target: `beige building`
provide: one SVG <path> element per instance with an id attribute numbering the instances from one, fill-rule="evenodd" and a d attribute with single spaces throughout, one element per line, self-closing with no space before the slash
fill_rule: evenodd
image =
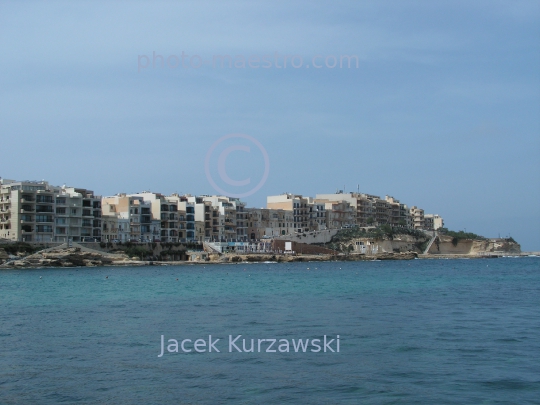
<path id="1" fill-rule="evenodd" d="M 280 209 L 258 208 L 246 208 L 247 218 L 247 231 L 249 240 L 259 240 L 272 237 L 288 235 L 295 232 L 293 214 L 291 211 Z"/>
<path id="2" fill-rule="evenodd" d="M 375 200 L 379 199 L 379 197 L 366 194 L 356 193 L 344 193 L 340 191 L 340 192 L 329 194 L 317 194 L 316 198 L 321 200 L 334 201 L 338 202 L 341 201 L 346 201 L 356 212 L 355 216 L 357 225 L 362 226 L 376 225 L 377 220 L 376 209 Z"/>
<path id="3" fill-rule="evenodd" d="M 122 193 L 115 196 L 104 197 L 102 201 L 103 231 L 104 235 L 106 241 L 135 242 L 143 242 L 159 240 L 160 236 L 160 227 L 153 223 L 151 205 L 149 202 L 145 202 L 142 196 L 129 195 Z"/>
<path id="4" fill-rule="evenodd" d="M 292 194 L 286 193 L 280 195 L 267 197 L 267 208 L 274 209 L 280 209 L 292 212 L 293 220 L 293 227 L 296 232 L 306 232 L 314 229 L 310 226 L 311 222 L 311 218 L 309 210 L 309 198 Z"/>
<path id="5" fill-rule="evenodd" d="M 319 200 L 317 199 L 316 201 L 324 203 L 326 211 L 326 215 L 327 219 L 326 225 L 328 229 L 339 229 L 353 227 L 356 223 L 356 211 L 354 207 L 352 207 L 348 201 L 337 201 Z"/>
<path id="6" fill-rule="evenodd" d="M 385 199 L 389 207 L 389 223 L 393 226 L 398 226 L 403 227 L 412 228 L 412 219 L 407 205 L 401 203 L 393 197 L 389 196 L 385 196 Z"/>
<path id="7" fill-rule="evenodd" d="M 393 197 L 387 196 L 383 199 L 375 195 L 354 192 L 348 193 L 339 192 L 331 194 L 317 194 L 317 200 L 340 201 L 346 201 L 352 208 L 355 212 L 355 223 L 359 226 L 363 227 L 368 226 L 378 226 L 388 224 L 395 226 L 403 226 L 413 228 L 413 221 L 407 205 L 401 203 Z"/>
<path id="8" fill-rule="evenodd" d="M 424 214 L 425 229 L 430 230 L 436 230 L 444 227 L 444 222 L 443 218 L 436 214 Z"/>
<path id="9" fill-rule="evenodd" d="M 411 220 L 412 218 L 412 224 L 414 229 L 425 229 L 425 227 L 424 210 L 419 208 L 416 206 L 412 206 L 410 210 Z"/>

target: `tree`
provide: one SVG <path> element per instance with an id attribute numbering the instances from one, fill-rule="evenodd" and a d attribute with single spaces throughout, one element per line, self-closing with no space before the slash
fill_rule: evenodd
<path id="1" fill-rule="evenodd" d="M 366 221 L 368 225 L 372 225 L 374 223 L 374 219 L 371 215 L 370 217 L 368 217 Z"/>

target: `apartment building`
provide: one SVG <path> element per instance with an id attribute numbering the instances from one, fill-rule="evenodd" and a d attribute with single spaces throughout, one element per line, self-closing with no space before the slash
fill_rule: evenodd
<path id="1" fill-rule="evenodd" d="M 281 209 L 257 208 L 246 208 L 247 220 L 247 231 L 249 240 L 260 240 L 268 237 L 288 235 L 293 233 L 297 230 L 294 226 L 293 212 Z"/>
<path id="2" fill-rule="evenodd" d="M 346 201 L 355 212 L 355 220 L 357 225 L 362 226 L 368 226 L 376 224 L 376 206 L 373 202 L 380 197 L 358 193 L 344 193 L 340 191 L 330 194 L 316 194 L 316 200 L 325 200 L 331 202 L 337 202 Z"/>
<path id="3" fill-rule="evenodd" d="M 55 217 L 54 242 L 64 242 L 70 239 L 74 241 L 101 241 L 102 236 L 101 203 L 101 196 L 96 196 L 93 191 L 81 188 L 67 187 L 63 186 L 62 188 L 53 188 L 55 196 Z"/>
<path id="4" fill-rule="evenodd" d="M 309 222 L 308 226 L 310 230 L 322 230 L 327 229 L 328 216 L 327 213 L 327 206 L 325 203 L 311 197 L 307 197 L 308 205 Z"/>
<path id="5" fill-rule="evenodd" d="M 161 231 L 160 227 L 160 223 L 153 222 L 151 207 L 150 202 L 145 202 L 142 196 L 129 195 L 122 193 L 114 196 L 104 197 L 102 201 L 103 234 L 106 241 L 113 241 L 117 240 L 121 242 L 133 241 L 136 242 L 143 241 L 145 242 L 159 240 Z"/>
<path id="6" fill-rule="evenodd" d="M 443 218 L 436 214 L 425 214 L 424 217 L 424 221 L 425 229 L 428 230 L 436 230 L 444 227 L 444 222 Z"/>
<path id="7" fill-rule="evenodd" d="M 410 210 L 411 219 L 412 221 L 412 225 L 414 229 L 425 229 L 425 225 L 424 210 L 419 208 L 416 206 L 412 206 Z"/>
<path id="8" fill-rule="evenodd" d="M 4 179 L 0 179 L 0 238 L 16 241 L 37 242 L 65 242 L 69 240 L 79 242 L 101 240 L 101 197 L 94 195 L 93 191 L 80 188 L 53 186 L 45 181 L 19 181 Z"/>
<path id="9" fill-rule="evenodd" d="M 352 207 L 349 201 L 337 201 L 319 200 L 317 199 L 316 201 L 325 205 L 326 215 L 326 224 L 328 229 L 338 229 L 351 227 L 356 225 L 356 209 Z"/>
<path id="10" fill-rule="evenodd" d="M 147 216 L 141 219 L 141 233 L 144 234 L 151 230 L 152 220 L 160 221 L 160 235 L 158 240 L 162 242 L 179 242 L 179 226 L 178 203 L 175 196 L 166 196 L 160 193 L 155 193 L 147 191 L 143 191 L 142 193 L 132 194 L 128 195 L 132 197 L 141 197 L 145 204 L 150 204 L 150 209 Z"/>
<path id="11" fill-rule="evenodd" d="M 399 226 L 403 227 L 412 228 L 412 221 L 410 213 L 407 205 L 400 203 L 398 200 L 391 196 L 385 196 L 385 199 L 389 207 L 389 214 L 388 212 L 389 219 L 389 223 L 393 226 Z"/>
<path id="12" fill-rule="evenodd" d="M 165 197 L 167 201 L 171 202 L 177 206 L 178 228 L 178 242 L 191 242 L 196 240 L 196 229 L 193 204 L 189 203 L 186 196 L 182 196 L 176 193 Z"/>
<path id="13" fill-rule="evenodd" d="M 212 218 L 212 222 L 215 218 L 218 222 L 218 241 L 248 241 L 247 216 L 245 206 L 246 204 L 237 198 L 222 196 L 217 196 L 200 196 L 204 202 L 209 202 L 213 208 L 214 212 L 219 213 L 219 221 L 217 216 Z"/>
<path id="14" fill-rule="evenodd" d="M 197 241 L 220 241 L 224 240 L 224 219 L 220 215 L 218 207 L 214 207 L 210 201 L 205 201 L 203 196 L 198 196 L 186 195 L 187 203 L 191 206 L 189 218 L 195 220 L 195 228 L 199 223 L 199 231 L 194 234 Z"/>
<path id="15" fill-rule="evenodd" d="M 280 209 L 292 212 L 293 216 L 293 226 L 296 232 L 306 232 L 314 229 L 310 227 L 311 219 L 309 209 L 309 198 L 301 195 L 296 195 L 288 193 L 285 193 L 280 195 L 267 197 L 267 208 L 276 209 Z"/>
<path id="16" fill-rule="evenodd" d="M 315 199 L 319 200 L 336 201 L 346 201 L 355 211 L 355 223 L 359 226 L 378 226 L 386 224 L 394 226 L 414 227 L 410 211 L 406 205 L 401 203 L 393 197 L 387 196 L 383 199 L 378 196 L 362 193 L 355 193 L 353 192 L 347 193 L 339 192 L 331 194 L 317 194 Z"/>

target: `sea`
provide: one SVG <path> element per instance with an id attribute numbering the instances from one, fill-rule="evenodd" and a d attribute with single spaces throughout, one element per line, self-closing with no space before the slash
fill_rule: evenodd
<path id="1" fill-rule="evenodd" d="M 540 257 L 507 257 L 490 259 L 228 264 L 133 267 L 57 268 L 0 271 L 0 404 L 443 404 L 540 404 Z M 307 344 L 305 352 L 299 340 Z M 253 338 L 253 351 L 248 351 Z"/>

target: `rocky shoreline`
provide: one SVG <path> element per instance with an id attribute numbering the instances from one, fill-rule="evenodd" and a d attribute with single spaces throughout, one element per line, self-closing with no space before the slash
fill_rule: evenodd
<path id="1" fill-rule="evenodd" d="M 80 248 L 62 248 L 38 252 L 31 255 L 16 259 L 7 261 L 0 265 L 0 268 L 28 268 L 51 267 L 84 267 L 115 266 L 124 266 L 143 265 L 144 262 L 130 259 L 126 254 L 112 254 L 97 252 L 82 251 Z"/>
<path id="2" fill-rule="evenodd" d="M 24 257 L 9 260 L 7 256 L 3 256 L 3 259 L 7 259 L 0 267 L 5 269 L 22 268 L 63 267 L 89 267 L 112 266 L 174 265 L 183 264 L 209 264 L 255 262 L 314 262 L 339 261 L 399 260 L 410 260 L 417 257 L 417 253 L 385 253 L 374 255 L 362 255 L 358 254 L 340 255 L 321 254 L 317 255 L 256 254 L 208 254 L 205 260 L 174 262 L 142 261 L 134 258 L 129 258 L 126 254 L 120 253 L 112 254 L 85 250 L 76 247 L 72 248 L 50 249 Z"/>
<path id="3" fill-rule="evenodd" d="M 106 253 L 84 250 L 77 247 L 73 248 L 49 249 L 28 256 L 10 260 L 7 255 L 0 254 L 0 269 L 42 268 L 47 267 L 91 267 L 114 266 L 140 266 L 163 265 L 215 264 L 236 263 L 275 262 L 279 263 L 308 262 L 357 261 L 392 260 L 435 259 L 452 259 L 465 258 L 470 259 L 491 257 L 492 258 L 501 257 L 509 253 L 494 254 L 487 256 L 457 254 L 453 255 L 419 254 L 415 252 L 389 253 L 382 253 L 370 255 L 360 254 L 341 254 L 337 255 L 329 254 L 308 255 L 270 254 L 238 254 L 230 253 L 224 254 L 210 253 L 204 259 L 189 261 L 143 261 L 132 258 L 122 253 Z M 515 256 L 527 256 L 527 253 L 520 253 Z"/>

